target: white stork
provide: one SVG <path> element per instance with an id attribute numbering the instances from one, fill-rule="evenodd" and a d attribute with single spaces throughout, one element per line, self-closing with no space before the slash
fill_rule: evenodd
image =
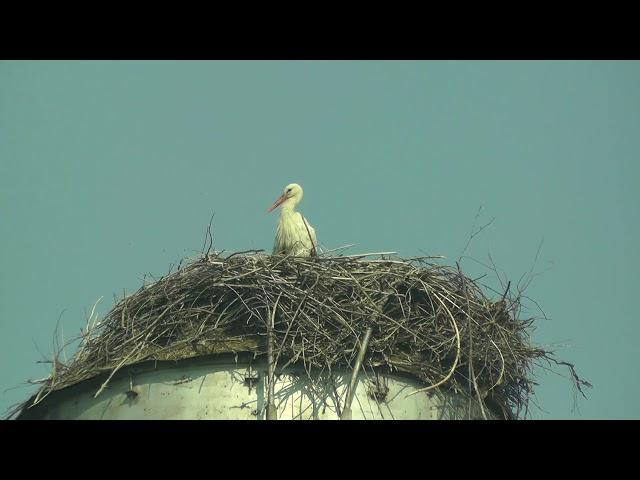
<path id="1" fill-rule="evenodd" d="M 300 185 L 294 183 L 286 186 L 283 193 L 267 211 L 270 212 L 282 205 L 280 218 L 278 223 L 273 251 L 273 254 L 291 254 L 295 256 L 317 256 L 317 247 L 316 234 L 314 229 L 306 220 L 300 212 L 295 212 L 295 207 L 302 201 L 303 195 L 303 190 Z"/>

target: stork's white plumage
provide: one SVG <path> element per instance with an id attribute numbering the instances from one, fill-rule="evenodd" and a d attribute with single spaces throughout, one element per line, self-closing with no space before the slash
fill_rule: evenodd
<path id="1" fill-rule="evenodd" d="M 286 186 L 283 193 L 268 210 L 269 213 L 281 205 L 281 214 L 278 222 L 274 246 L 273 250 L 273 254 L 291 254 L 295 256 L 313 256 L 317 255 L 317 247 L 316 234 L 314 229 L 302 215 L 300 212 L 295 211 L 295 207 L 302 201 L 303 195 L 303 191 L 300 185 L 294 183 Z"/>

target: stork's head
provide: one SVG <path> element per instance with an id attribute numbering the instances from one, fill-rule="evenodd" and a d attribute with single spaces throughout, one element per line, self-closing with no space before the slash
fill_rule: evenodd
<path id="1" fill-rule="evenodd" d="M 287 185 L 284 189 L 283 194 L 277 199 L 269 209 L 268 212 L 270 212 L 277 208 L 278 206 L 283 205 L 283 208 L 292 208 L 296 205 L 299 204 L 303 197 L 303 191 L 301 186 L 295 183 Z"/>

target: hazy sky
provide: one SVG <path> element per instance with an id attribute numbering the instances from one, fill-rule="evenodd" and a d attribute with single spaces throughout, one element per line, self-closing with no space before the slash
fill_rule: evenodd
<path id="1" fill-rule="evenodd" d="M 271 249 L 277 216 L 264 213 L 288 182 L 301 183 L 306 194 L 300 208 L 316 229 L 320 243 L 327 249 L 356 243 L 349 253 L 392 250 L 403 256 L 427 254 L 447 256 L 446 264 L 456 262 L 473 226 L 495 221 L 471 242 L 467 254 L 485 264 L 490 253 L 501 273 L 516 283 L 532 267 L 539 245 L 544 242 L 533 272 L 539 272 L 527 290 L 549 318 L 538 322 L 532 341 L 556 348 L 559 358 L 575 363 L 579 373 L 595 385 L 573 410 L 574 392 L 564 370 L 561 376 L 536 370 L 538 382 L 532 418 L 640 418 L 639 325 L 633 297 L 637 291 L 639 227 L 637 186 L 640 145 L 640 62 L 349 62 L 113 62 L 4 62 L 0 63 L 0 384 L 2 391 L 48 374 L 48 366 L 35 363 L 52 351 L 53 334 L 59 315 L 65 338 L 77 334 L 94 302 L 104 296 L 98 312 L 106 313 L 117 296 L 137 290 L 145 273 L 163 274 L 182 257 L 196 255 L 202 247 L 206 226 L 214 210 L 214 246 L 220 250 Z M 32 394 L 33 386 L 5 391 L 0 399 L 2 410 Z M 471 274 L 485 271 L 478 263 L 466 258 L 461 267 Z"/>

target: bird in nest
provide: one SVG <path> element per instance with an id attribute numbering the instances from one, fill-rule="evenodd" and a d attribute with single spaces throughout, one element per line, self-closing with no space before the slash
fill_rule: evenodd
<path id="1" fill-rule="evenodd" d="M 317 243 L 315 230 L 304 217 L 301 213 L 296 211 L 295 208 L 302 200 L 303 196 L 303 190 L 300 185 L 293 183 L 285 187 L 283 193 L 273 204 L 267 211 L 270 212 L 281 206 L 281 212 L 277 227 L 273 251 L 273 254 L 289 254 L 295 256 L 317 256 Z"/>

